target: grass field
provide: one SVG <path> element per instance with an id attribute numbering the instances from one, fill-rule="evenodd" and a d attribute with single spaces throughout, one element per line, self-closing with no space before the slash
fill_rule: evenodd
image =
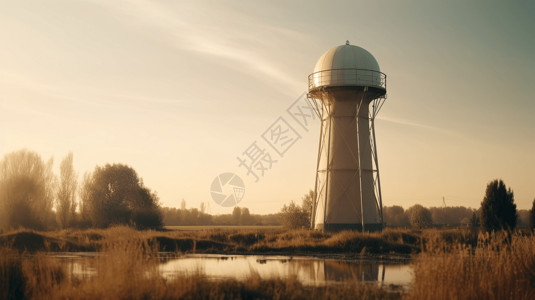
<path id="1" fill-rule="evenodd" d="M 266 299 L 535 299 L 535 237 L 529 233 L 499 234 L 481 234 L 459 229 L 414 231 L 401 229 L 372 233 L 345 232 L 329 234 L 305 230 L 287 231 L 275 228 L 260 230 L 248 229 L 213 228 L 202 230 L 152 231 L 137 231 L 127 227 L 117 227 L 109 229 L 69 230 L 53 232 L 39 232 L 24 230 L 9 232 L 0 235 L 0 299 Z M 275 254 L 284 253 L 312 255 L 325 254 L 371 256 L 406 255 L 414 260 L 414 280 L 410 291 L 388 291 L 374 285 L 366 285 L 355 279 L 340 285 L 316 286 L 304 286 L 296 278 L 265 280 L 256 275 L 244 281 L 230 280 L 211 280 L 199 274 L 164 280 L 157 271 L 161 250 L 183 253 L 262 253 Z M 74 279 L 54 259 L 44 255 L 43 251 L 80 251 L 80 249 L 102 252 L 97 257 L 96 269 L 98 276 L 82 281 Z"/>

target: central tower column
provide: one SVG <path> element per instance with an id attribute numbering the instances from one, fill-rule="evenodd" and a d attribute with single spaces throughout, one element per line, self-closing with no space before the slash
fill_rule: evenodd
<path id="1" fill-rule="evenodd" d="M 386 75 L 380 72 L 379 66 L 373 55 L 364 49 L 347 43 L 331 49 L 321 56 L 308 80 L 309 92 L 307 97 L 313 104 L 321 122 L 314 205 L 312 215 L 312 227 L 323 231 L 358 230 L 381 230 L 383 226 L 379 171 L 375 139 L 374 120 L 386 97 Z"/>
<path id="2" fill-rule="evenodd" d="M 315 228 L 320 230 L 335 231 L 347 229 L 362 229 L 362 219 L 366 223 L 376 223 L 380 222 L 373 193 L 374 187 L 369 121 L 369 105 L 372 95 L 361 89 L 336 87 L 321 92 L 321 98 L 325 107 L 325 113 L 322 119 L 322 135 L 324 147 L 319 160 L 318 175 L 323 177 L 323 185 L 317 189 L 320 195 L 315 218 Z M 361 215 L 363 209 L 365 214 Z"/>

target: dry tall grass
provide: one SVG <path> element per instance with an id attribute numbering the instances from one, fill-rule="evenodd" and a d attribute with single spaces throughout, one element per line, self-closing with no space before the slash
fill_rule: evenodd
<path id="1" fill-rule="evenodd" d="M 509 235 L 505 233 L 480 234 L 476 247 L 458 243 L 453 247 L 443 242 L 432 243 L 428 244 L 425 251 L 419 255 L 415 261 L 413 285 L 412 290 L 408 298 L 415 299 L 535 299 L 535 236 L 524 236 L 520 234 Z"/>
<path id="2" fill-rule="evenodd" d="M 33 250 L 46 251 L 50 249 L 77 247 L 100 250 L 100 254 L 95 259 L 96 275 L 87 279 L 76 279 L 54 259 L 39 252 L 26 254 L 19 245 L 10 249 L 9 241 L 13 245 L 27 241 L 5 238 L 4 247 L 0 246 L 0 299 L 246 299 L 399 299 L 403 295 L 353 281 L 340 285 L 319 287 L 302 285 L 296 278 L 264 280 L 258 276 L 253 276 L 245 281 L 231 280 L 210 280 L 199 274 L 169 279 L 162 278 L 158 272 L 159 254 L 163 245 L 175 250 L 189 252 L 202 251 L 254 252 L 271 251 L 331 253 L 400 253 L 400 249 L 423 251 L 415 256 L 413 286 L 409 293 L 403 296 L 409 299 L 535 299 L 535 237 L 531 235 L 513 234 L 478 235 L 467 230 L 386 230 L 381 233 L 366 234 L 354 232 L 327 234 L 305 230 L 263 232 L 247 230 L 192 232 L 141 232 L 125 227 L 118 227 L 105 230 L 66 231 L 46 233 L 23 231 L 1 235 L 0 238 L 12 236 L 27 239 L 44 239 L 32 246 Z"/>
<path id="3" fill-rule="evenodd" d="M 100 255 L 96 257 L 96 275 L 88 279 L 80 280 L 68 275 L 66 270 L 61 268 L 58 262 L 51 258 L 39 253 L 29 256 L 7 249 L 1 249 L 0 268 L 0 299 L 170 299 L 350 299 L 401 299 L 400 293 L 386 291 L 376 286 L 366 285 L 357 281 L 353 281 L 334 286 L 304 286 L 296 278 L 263 280 L 257 274 L 245 281 L 232 280 L 210 280 L 199 274 L 169 279 L 162 278 L 158 272 L 159 259 L 157 246 L 140 235 L 127 237 L 129 230 L 117 229 L 122 235 L 115 234 L 112 241 L 105 241 Z"/>
<path id="4" fill-rule="evenodd" d="M 49 291 L 58 288 L 66 278 L 63 270 L 59 263 L 40 253 L 30 256 L 20 254 L 10 249 L 0 248 L 0 299 L 22 299 L 29 298 L 40 299 L 40 295 L 44 295 Z"/>

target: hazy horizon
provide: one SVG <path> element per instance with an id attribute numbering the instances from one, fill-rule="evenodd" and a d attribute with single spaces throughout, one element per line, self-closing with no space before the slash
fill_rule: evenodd
<path id="1" fill-rule="evenodd" d="M 211 199 L 210 190 L 213 179 L 221 173 L 231 172 L 240 176 L 245 185 L 245 196 L 239 204 L 256 214 L 277 212 L 292 199 L 297 201 L 314 186 L 319 130 L 318 120 L 301 128 L 286 111 L 307 89 L 307 79 L 319 57 L 329 49 L 349 41 L 373 53 L 387 77 L 387 100 L 375 122 L 384 205 L 409 207 L 416 203 L 429 207 L 446 205 L 479 208 L 488 182 L 499 177 L 512 189 L 518 209 L 529 209 L 535 196 L 535 124 L 532 85 L 535 80 L 535 4 L 529 2 L 509 3 L 490 1 L 432 3 L 425 1 L 355 3 L 351 1 L 323 2 L 297 1 L 293 2 L 189 1 L 176 2 L 132 0 L 119 1 L 87 0 L 82 1 L 52 0 L 0 2 L 0 131 L 0 156 L 24 148 L 37 152 L 45 159 L 54 157 L 56 171 L 62 158 L 70 152 L 74 152 L 74 167 L 81 175 L 107 163 L 123 163 L 134 168 L 147 186 L 158 193 L 163 206 L 178 207 L 183 198 L 189 208 L 207 204 L 210 214 L 231 213 L 232 207 L 221 207 Z M 262 134 L 281 117 L 288 121 L 301 137 L 282 155 L 278 155 L 262 141 Z M 271 152 L 276 161 L 257 182 L 236 160 L 255 141 Z"/>

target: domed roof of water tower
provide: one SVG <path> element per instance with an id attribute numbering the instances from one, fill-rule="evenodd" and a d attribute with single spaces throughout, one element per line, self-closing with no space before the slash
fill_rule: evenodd
<path id="1" fill-rule="evenodd" d="M 315 66 L 314 71 L 309 77 L 309 90 L 311 91 L 322 87 L 345 86 L 363 86 L 375 87 L 385 89 L 386 75 L 380 72 L 379 64 L 372 54 L 363 48 L 354 45 L 350 45 L 348 40 L 345 45 L 341 45 L 333 48 L 327 51 L 320 57 Z"/>

